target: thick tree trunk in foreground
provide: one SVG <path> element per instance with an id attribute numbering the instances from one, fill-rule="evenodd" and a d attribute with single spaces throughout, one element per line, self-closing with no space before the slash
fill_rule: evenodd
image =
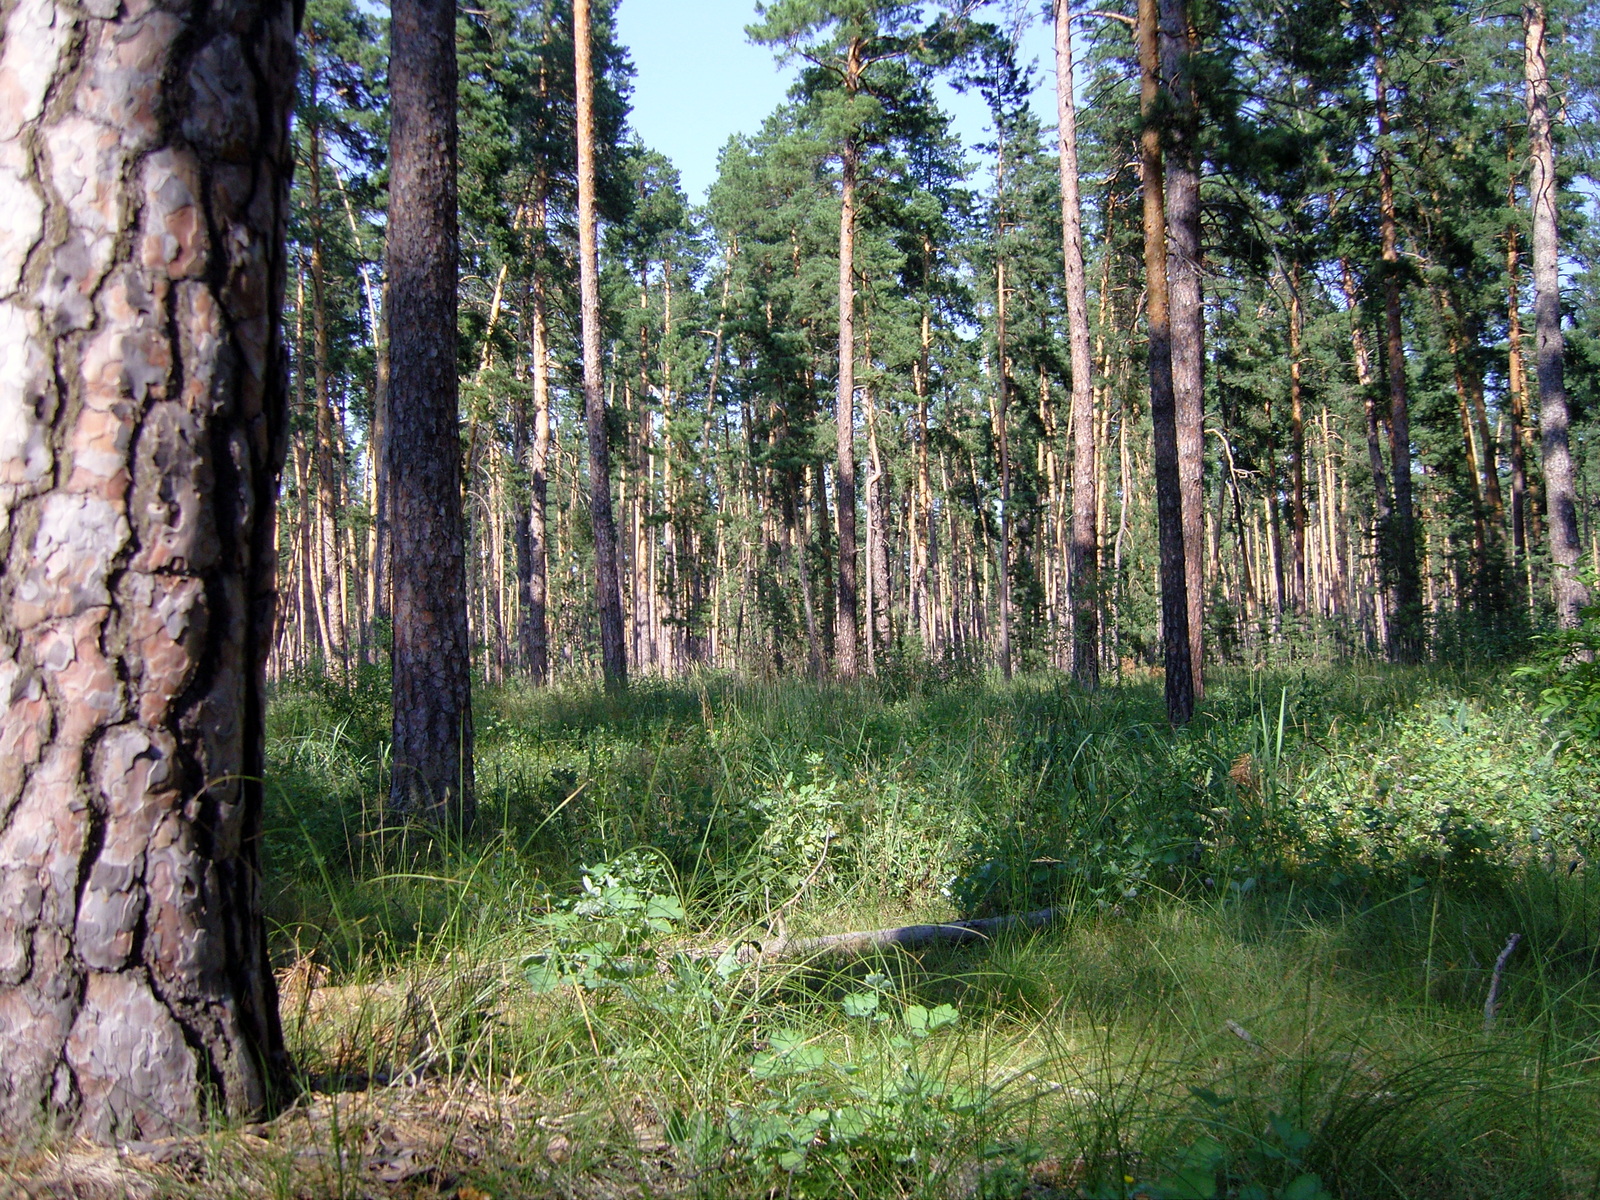
<path id="1" fill-rule="evenodd" d="M 1569 447 L 1569 412 L 1564 383 L 1564 341 L 1560 323 L 1557 199 L 1554 147 L 1551 134 L 1545 10 L 1542 0 L 1524 3 L 1526 101 L 1530 140 L 1529 192 L 1532 210 L 1532 242 L 1535 291 L 1536 372 L 1540 402 L 1540 424 L 1555 605 L 1558 623 L 1563 628 L 1576 628 L 1589 595 L 1577 575 L 1579 541 L 1573 473 Z"/>
<path id="2" fill-rule="evenodd" d="M 1071 417 L 1073 428 L 1072 501 L 1072 534 L 1070 566 L 1073 629 L 1072 674 L 1081 687 L 1092 688 L 1098 684 L 1099 609 L 1096 532 L 1097 522 L 1095 414 L 1082 235 L 1080 188 L 1076 135 L 1073 65 L 1068 0 L 1055 0 L 1055 40 L 1065 276 L 1071 370 Z"/>
<path id="3" fill-rule="evenodd" d="M 258 847 L 262 803 L 264 667 L 272 633 L 277 546 L 272 516 L 286 428 L 286 362 L 279 323 L 286 269 L 283 242 L 291 161 L 286 130 L 295 72 L 292 5 L 278 0 L 242 0 L 223 14 L 200 7 L 63 6 L 35 0 L 8 6 L 0 67 L 0 451 L 0 687 L 7 702 L 0 733 L 0 1138 L 23 1139 L 52 1127 L 101 1141 L 201 1132 L 218 1118 L 262 1114 L 287 1086 L 287 1067 L 262 923 Z"/>
<path id="4" fill-rule="evenodd" d="M 1204 559 L 1203 436 L 1204 402 L 1204 318 L 1200 272 L 1200 180 L 1196 146 L 1198 116 L 1188 60 L 1194 48 L 1185 0 L 1159 0 L 1161 71 L 1169 99 L 1171 151 L 1166 162 L 1166 202 L 1171 255 L 1168 264 L 1171 312 L 1171 370 L 1175 404 L 1185 561 L 1187 627 L 1194 697 L 1203 697 Z"/>
<path id="5" fill-rule="evenodd" d="M 386 441 L 393 554 L 393 751 L 390 804 L 399 812 L 467 823 L 473 811 L 473 739 L 461 487 L 457 363 L 456 60 L 454 42 L 455 0 L 398 0 L 392 5 L 390 187 L 387 245 L 391 280 L 389 428 Z"/>
<path id="6" fill-rule="evenodd" d="M 625 689 L 627 680 L 626 646 L 619 586 L 617 543 L 611 493 L 609 453 L 601 369 L 601 343 L 596 228 L 596 197 L 594 127 L 594 92 L 590 11 L 588 0 L 576 0 L 573 6 L 576 79 L 578 196 L 583 381 L 590 474 L 590 495 L 596 566 L 596 601 L 600 627 L 603 671 L 608 690 Z"/>
<path id="7" fill-rule="evenodd" d="M 1186 569 L 1178 440 L 1172 370 L 1161 135 L 1158 124 L 1159 70 L 1156 0 L 1139 0 L 1137 37 L 1141 76 L 1141 163 L 1154 470 L 1157 504 L 1160 582 L 1167 712 L 1173 725 L 1186 724 L 1193 716 L 1194 696 L 1188 629 Z"/>

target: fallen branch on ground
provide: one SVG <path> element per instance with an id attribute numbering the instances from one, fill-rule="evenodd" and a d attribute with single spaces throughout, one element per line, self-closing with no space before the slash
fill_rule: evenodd
<path id="1" fill-rule="evenodd" d="M 1521 933 L 1512 933 L 1505 946 L 1500 953 L 1493 968 L 1490 986 L 1484 1008 L 1484 1027 L 1486 1033 L 1493 1030 L 1497 1015 L 1502 976 L 1508 961 L 1521 939 Z"/>
<path id="2" fill-rule="evenodd" d="M 1038 928 L 1049 924 L 1057 917 L 1057 909 L 1045 909 L 1028 913 L 952 922 L 908 925 L 881 929 L 802 937 L 790 937 L 783 933 L 767 941 L 732 942 L 742 962 L 766 962 L 827 957 L 860 958 L 877 951 L 896 949 L 913 950 L 936 944 L 952 945 L 988 939 L 1006 930 L 1020 928 Z M 728 951 L 730 943 L 691 952 L 695 958 L 720 956 Z"/>

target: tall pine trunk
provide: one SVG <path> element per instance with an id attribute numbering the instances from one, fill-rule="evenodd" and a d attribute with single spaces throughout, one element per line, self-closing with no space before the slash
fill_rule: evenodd
<path id="1" fill-rule="evenodd" d="M 399 812 L 466 825 L 473 812 L 473 743 L 457 375 L 456 57 L 454 0 L 396 0 L 392 7 L 390 75 L 392 103 L 388 253 L 392 284 L 390 326 L 390 426 L 386 442 L 390 496 L 394 629 L 391 805 Z"/>
<path id="2" fill-rule="evenodd" d="M 372 421 L 369 433 L 369 462 L 373 475 L 373 523 L 369 546 L 369 609 L 373 623 L 389 619 L 391 611 L 391 580 L 388 568 L 392 555 L 392 534 L 389 517 L 390 495 L 385 447 L 389 428 L 389 392 L 390 374 L 389 337 L 391 293 L 387 272 L 382 286 L 375 347 L 376 358 Z"/>
<path id="3" fill-rule="evenodd" d="M 1172 368 L 1161 131 L 1159 123 L 1160 83 L 1157 0 L 1139 0 L 1137 33 L 1141 80 L 1141 168 L 1154 469 L 1158 524 L 1159 568 L 1167 714 L 1172 725 L 1186 724 L 1193 716 L 1194 694 L 1189 636 L 1184 529 L 1177 425 Z"/>
<path id="4" fill-rule="evenodd" d="M 996 371 L 997 397 L 995 428 L 1000 476 L 1000 510 L 997 569 L 999 640 L 999 657 L 1002 677 L 1008 681 L 1012 676 L 1011 547 L 1011 468 L 1008 433 L 1009 419 L 1009 373 L 1007 349 L 1005 261 L 1001 256 L 996 267 L 997 301 L 996 305 L 997 321 Z M 999 234 L 1003 238 L 1003 224 Z"/>
<path id="5" fill-rule="evenodd" d="M 283 0 L 243 0 L 229 7 L 11 5 L 4 15 L 5 87 L 0 90 L 0 141 L 7 145 L 7 217 L 0 252 L 0 527 L 9 531 L 0 581 L 0 671 L 9 701 L 0 722 L 0 1137 L 12 1145 L 53 1129 L 104 1143 L 204 1134 L 219 1120 L 265 1115 L 290 1085 L 267 949 L 260 863 L 264 762 L 264 672 L 273 632 L 278 545 L 273 513 L 288 424 L 282 313 L 295 56 L 293 6 Z M 64 189 L 63 161 L 86 175 Z"/>
<path id="6" fill-rule="evenodd" d="M 1287 278 L 1289 293 L 1290 438 L 1292 533 L 1292 601 L 1297 614 L 1304 615 L 1307 601 L 1307 512 L 1305 470 L 1305 433 L 1301 351 L 1302 343 L 1302 308 L 1300 292 L 1300 264 L 1296 262 L 1290 266 Z"/>
<path id="7" fill-rule="evenodd" d="M 538 265 L 530 291 L 530 348 L 532 363 L 532 439 L 526 463 L 529 477 L 529 495 L 524 534 L 526 561 L 521 565 L 524 607 L 522 637 L 524 658 L 534 682 L 547 684 L 552 676 L 549 655 L 547 517 L 549 458 L 552 431 L 549 379 L 546 284 Z M 541 233 L 543 228 L 544 201 L 541 196 L 538 202 Z"/>
<path id="8" fill-rule="evenodd" d="M 838 358 L 836 500 L 838 537 L 838 562 L 834 651 L 837 675 L 849 681 L 858 673 L 857 652 L 858 639 L 856 501 L 854 446 L 854 255 L 856 190 L 859 150 L 853 135 L 846 137 L 841 154 L 841 208 L 839 241 L 838 316 Z M 857 58 L 853 47 L 852 62 Z"/>
<path id="9" fill-rule="evenodd" d="M 1518 277 L 1519 263 L 1518 231 L 1513 224 L 1507 230 L 1507 263 L 1508 359 L 1507 368 L 1512 468 L 1511 477 L 1513 554 L 1518 563 L 1526 566 L 1528 551 L 1526 520 L 1526 465 L 1527 419 L 1526 384 Z M 1513 179 L 1510 200 L 1514 202 L 1515 183 Z"/>
<path id="10" fill-rule="evenodd" d="M 596 180 L 594 130 L 594 91 L 589 0 L 573 0 L 576 83 L 578 204 L 582 370 L 590 476 L 590 507 L 594 541 L 596 604 L 600 628 L 603 671 L 607 689 L 622 690 L 627 684 L 626 646 L 618 576 L 617 538 L 612 503 L 605 400 L 602 384 L 601 341 L 596 226 Z"/>
<path id="11" fill-rule="evenodd" d="M 1071 553 L 1069 567 L 1073 637 L 1071 670 L 1075 680 L 1081 687 L 1092 688 L 1098 684 L 1099 592 L 1097 565 L 1097 481 L 1094 395 L 1083 248 L 1069 0 L 1056 0 L 1054 16 L 1064 261 L 1071 372 L 1071 421 L 1073 432 Z"/>
<path id="12" fill-rule="evenodd" d="M 1539 390 L 1541 443 L 1553 588 L 1558 624 L 1564 629 L 1577 628 L 1589 594 L 1576 573 L 1580 549 L 1573 472 L 1569 447 L 1569 412 L 1564 381 L 1564 339 L 1560 324 L 1559 271 L 1555 158 L 1549 111 L 1550 80 L 1548 70 L 1544 0 L 1529 0 L 1524 5 L 1526 103 L 1530 142 L 1529 192 L 1531 205 L 1535 295 L 1536 372 Z"/>
<path id="13" fill-rule="evenodd" d="M 1168 143 L 1171 148 L 1166 163 L 1166 205 L 1170 252 L 1168 274 L 1170 292 L 1171 360 L 1182 511 L 1188 644 L 1194 697 L 1203 697 L 1205 567 L 1204 562 L 1203 435 L 1204 404 L 1204 317 L 1201 283 L 1199 167 L 1196 148 L 1198 117 L 1189 60 L 1195 48 L 1185 0 L 1159 0 L 1161 72 L 1168 97 Z"/>

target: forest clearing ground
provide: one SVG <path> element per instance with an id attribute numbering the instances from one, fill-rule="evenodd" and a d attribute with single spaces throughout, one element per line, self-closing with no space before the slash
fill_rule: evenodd
<path id="1" fill-rule="evenodd" d="M 1084 696 L 1051 675 L 998 684 L 906 676 L 866 687 L 644 682 L 619 701 L 588 688 L 490 691 L 479 699 L 479 826 L 468 835 L 427 836 L 383 825 L 383 681 L 284 686 L 274 709 L 268 886 L 288 1036 L 308 1091 L 273 1123 L 105 1156 L 71 1150 L 9 1170 L 30 1194 L 325 1196 L 973 1196 L 1540 1197 L 1589 1195 L 1600 1174 L 1594 1069 L 1600 1050 L 1600 901 L 1591 882 L 1600 758 L 1538 721 L 1526 699 L 1487 673 L 1350 666 L 1219 677 L 1193 729 L 1174 737 L 1147 682 Z M 732 948 L 780 930 L 794 936 L 1050 906 L 1063 910 L 1049 929 L 1008 931 L 986 944 L 801 963 L 741 962 Z M 1524 939 L 1507 964 L 1492 1029 L 1483 1012 L 1497 956 L 1513 931 Z M 718 942 L 731 951 L 713 959 L 684 952 Z"/>

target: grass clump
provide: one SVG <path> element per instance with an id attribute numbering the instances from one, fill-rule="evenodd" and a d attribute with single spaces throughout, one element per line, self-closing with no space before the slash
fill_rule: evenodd
<path id="1" fill-rule="evenodd" d="M 1152 684 L 1080 694 L 1059 678 L 922 680 L 910 671 L 877 688 L 703 678 L 673 685 L 647 681 L 620 699 L 586 687 L 490 690 L 477 699 L 479 817 L 474 830 L 437 833 L 387 823 L 382 680 L 286 685 L 273 706 L 266 880 L 278 957 L 291 967 L 284 1008 L 297 1058 L 315 1094 L 492 1096 L 496 1114 L 428 1152 L 455 1184 L 501 1195 L 1277 1197 L 1580 1197 L 1600 1185 L 1594 1069 L 1600 1032 L 1600 904 L 1590 867 L 1600 763 L 1500 681 L 1461 670 L 1349 666 L 1216 679 L 1193 727 L 1172 734 Z M 766 962 L 750 950 L 770 938 L 1048 907 L 1059 915 L 1045 931 L 1004 933 L 987 944 L 852 961 Z M 1483 1008 L 1510 934 L 1522 939 L 1501 971 L 1494 1019 Z"/>

